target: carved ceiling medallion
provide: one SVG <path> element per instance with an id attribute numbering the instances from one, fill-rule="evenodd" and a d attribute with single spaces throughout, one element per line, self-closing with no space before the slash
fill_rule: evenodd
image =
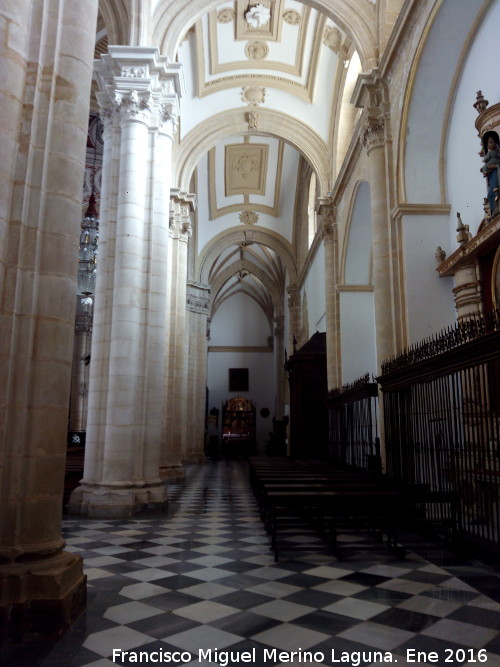
<path id="1" fill-rule="evenodd" d="M 261 87 L 243 87 L 242 90 L 242 95 L 241 97 L 242 101 L 248 103 L 249 105 L 256 106 L 264 102 L 265 100 L 265 88 Z"/>
<path id="2" fill-rule="evenodd" d="M 264 59 L 269 53 L 269 48 L 266 42 L 259 40 L 254 40 L 247 43 L 245 47 L 245 54 L 249 59 L 258 60 Z"/>
<path id="3" fill-rule="evenodd" d="M 258 214 L 252 211 L 244 211 L 240 213 L 239 218 L 240 222 L 247 225 L 252 225 L 257 223 L 259 218 Z"/>
<path id="4" fill-rule="evenodd" d="M 300 13 L 295 10 L 289 9 L 284 12 L 283 16 L 283 20 L 287 23 L 291 25 L 299 25 L 301 21 L 301 17 Z"/>
<path id="5" fill-rule="evenodd" d="M 333 52 L 338 53 L 340 49 L 342 41 L 342 34 L 338 28 L 334 27 L 326 28 L 323 38 L 323 43 L 330 48 Z"/>
<path id="6" fill-rule="evenodd" d="M 257 5 L 252 7 L 246 12 L 245 17 L 247 24 L 253 28 L 260 28 L 264 26 L 269 23 L 271 16 L 270 9 L 262 4 Z"/>
<path id="7" fill-rule="evenodd" d="M 217 19 L 219 23 L 228 23 L 234 20 L 235 14 L 234 8 L 226 7 L 222 9 L 217 13 Z"/>

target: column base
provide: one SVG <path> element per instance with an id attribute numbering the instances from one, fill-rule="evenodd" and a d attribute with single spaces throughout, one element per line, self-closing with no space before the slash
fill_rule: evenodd
<path id="1" fill-rule="evenodd" d="M 182 458 L 182 463 L 187 464 L 203 464 L 207 462 L 207 457 L 203 451 L 199 451 L 192 449 L 194 450 L 188 450 Z"/>
<path id="2" fill-rule="evenodd" d="M 83 559 L 78 555 L 63 551 L 48 557 L 38 558 L 32 556 L 21 562 L 0 564 L 0 646 L 38 638 L 55 639 L 61 637 L 84 610 L 86 603 L 86 577 L 83 573 Z"/>
<path id="3" fill-rule="evenodd" d="M 72 492 L 70 499 L 68 509 L 69 514 L 78 514 L 90 517 L 101 518 L 113 518 L 132 517 L 138 514 L 150 511 L 165 511 L 168 503 L 166 486 L 161 481 L 140 486 L 133 484 L 129 486 L 114 486 L 103 484 L 89 484 L 84 482 Z"/>
<path id="4" fill-rule="evenodd" d="M 185 470 L 181 463 L 176 464 L 170 464 L 164 465 L 159 467 L 159 475 L 161 479 L 172 482 L 181 481 L 185 480 L 186 476 Z"/>

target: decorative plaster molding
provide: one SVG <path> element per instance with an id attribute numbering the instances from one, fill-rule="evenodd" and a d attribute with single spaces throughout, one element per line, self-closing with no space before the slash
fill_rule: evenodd
<path id="1" fill-rule="evenodd" d="M 253 28 L 261 28 L 267 24 L 268 24 L 271 18 L 271 13 L 270 8 L 265 6 L 262 4 L 257 4 L 249 9 L 245 14 L 245 19 L 249 26 Z"/>
<path id="2" fill-rule="evenodd" d="M 265 101 L 266 89 L 262 87 L 243 87 L 241 97 L 242 101 L 247 103 L 252 106 L 257 106 Z"/>
<path id="3" fill-rule="evenodd" d="M 259 116 L 257 112 L 250 112 L 247 114 L 248 124 L 248 130 L 251 131 L 256 131 L 258 130 L 258 126 Z"/>
<path id="4" fill-rule="evenodd" d="M 340 30 L 336 27 L 326 27 L 323 36 L 323 44 L 330 48 L 333 52 L 338 54 L 340 50 L 342 42 L 343 36 Z"/>
<path id="5" fill-rule="evenodd" d="M 252 211 L 247 210 L 240 213 L 239 218 L 240 222 L 247 225 L 252 225 L 257 223 L 258 221 L 258 214 Z"/>
<path id="6" fill-rule="evenodd" d="M 448 204 L 424 204 L 404 203 L 400 203 L 391 212 L 392 217 L 397 218 L 406 215 L 449 215 L 452 207 Z"/>
<path id="7" fill-rule="evenodd" d="M 267 57 L 269 51 L 269 47 L 267 43 L 261 40 L 254 40 L 249 42 L 245 46 L 245 53 L 247 58 L 255 60 L 261 60 Z"/>
<path id="8" fill-rule="evenodd" d="M 209 157 L 208 162 L 210 219 L 212 220 L 224 215 L 241 212 L 243 210 L 251 210 L 277 217 L 279 212 L 279 204 L 281 193 L 281 185 L 283 164 L 284 146 L 284 142 L 280 141 L 278 152 L 278 159 L 274 183 L 274 198 L 272 206 L 250 202 L 219 207 L 217 200 L 216 188 L 215 184 L 216 180 L 216 170 L 215 149 L 210 149 L 208 155 Z"/>
<path id="9" fill-rule="evenodd" d="M 233 8 L 226 7 L 217 12 L 217 21 L 220 23 L 228 23 L 234 20 L 235 16 L 235 12 Z"/>
<path id="10" fill-rule="evenodd" d="M 286 78 L 279 74 L 271 75 L 250 73 L 229 75 L 208 81 L 205 80 L 206 60 L 209 64 L 209 72 L 212 76 L 226 72 L 230 73 L 255 68 L 254 59 L 225 62 L 219 62 L 218 46 L 217 13 L 214 11 L 209 14 L 208 43 L 208 54 L 205 53 L 203 22 L 198 22 L 196 28 L 196 49 L 198 80 L 198 94 L 200 98 L 217 91 L 235 87 L 239 81 L 255 80 L 256 84 L 265 85 L 271 83 L 273 87 L 289 92 L 309 102 L 313 100 L 323 33 L 326 22 L 326 16 L 317 14 L 310 62 L 303 57 L 306 52 L 305 46 L 311 12 L 310 8 L 306 6 L 300 23 L 295 52 L 295 65 L 262 59 L 259 64 L 259 69 L 269 70 L 289 74 L 302 80 L 305 76 L 305 83 Z M 280 30 L 274 34 L 249 29 L 243 17 L 245 6 L 238 0 L 236 39 L 264 39 L 268 41 L 281 41 Z M 275 0 L 274 16 L 279 10 L 283 0 Z M 282 25 L 282 20 L 275 22 L 278 26 Z M 240 18 L 244 25 L 238 27 Z"/>
<path id="11" fill-rule="evenodd" d="M 148 78 L 149 74 L 149 70 L 147 66 L 143 67 L 129 66 L 123 66 L 121 69 L 121 76 L 125 78 L 140 79 L 144 79 Z"/>
<path id="12" fill-rule="evenodd" d="M 291 9 L 287 9 L 283 14 L 283 21 L 291 25 L 299 25 L 302 19 L 301 15 L 298 11 Z"/>
<path id="13" fill-rule="evenodd" d="M 192 294 L 188 292 L 186 296 L 186 308 L 188 311 L 204 315 L 208 315 L 210 306 L 210 301 L 208 297 L 204 297 L 197 295 Z"/>
<path id="14" fill-rule="evenodd" d="M 230 196 L 240 194 L 248 194 L 265 195 L 265 190 L 268 160 L 269 144 L 248 144 L 227 144 L 225 147 L 225 184 L 226 196 Z"/>

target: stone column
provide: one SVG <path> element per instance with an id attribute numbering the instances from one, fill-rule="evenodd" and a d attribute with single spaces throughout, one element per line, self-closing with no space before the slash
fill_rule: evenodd
<path id="1" fill-rule="evenodd" d="M 209 310 L 209 302 L 210 286 L 192 283 L 187 285 L 187 329 L 189 333 L 188 340 L 188 384 L 187 391 L 188 409 L 191 415 L 187 420 L 187 438 L 182 455 L 182 461 L 188 463 L 201 463 L 206 460 L 205 451 L 205 421 L 207 374 L 207 321 Z"/>
<path id="2" fill-rule="evenodd" d="M 289 320 L 289 333 L 288 349 L 287 351 L 289 357 L 294 353 L 294 339 L 297 340 L 299 338 L 301 330 L 301 303 L 300 292 L 296 285 L 292 284 L 287 288 L 288 296 Z"/>
<path id="3" fill-rule="evenodd" d="M 286 376 L 284 367 L 285 361 L 284 328 L 284 316 L 278 313 L 274 319 L 274 349 L 276 386 L 275 399 L 275 413 L 274 418 L 279 421 L 283 420 L 284 412 L 284 407 L 286 395 Z"/>
<path id="4" fill-rule="evenodd" d="M 394 292 L 392 239 L 390 208 L 390 197 L 388 167 L 390 143 L 389 110 L 387 99 L 387 92 L 382 80 L 375 73 L 368 76 L 361 86 L 362 101 L 364 106 L 365 122 L 362 132 L 361 139 L 368 156 L 370 180 L 372 224 L 372 250 L 377 360 L 378 368 L 383 361 L 396 353 L 398 344 L 397 338 L 396 305 L 392 296 Z"/>
<path id="5" fill-rule="evenodd" d="M 84 163 L 98 0 L 83 0 L 77 3 L 19 1 L 0 5 L 0 48 L 2 60 L 2 77 L 0 85 L 0 116 L 2 120 L 2 139 L 0 143 L 0 290 L 1 294 L 0 381 L 0 457 L 2 472 L 0 488 L 0 643 L 38 636 L 58 637 L 80 613 L 85 605 L 85 580 L 80 556 L 65 551 L 61 532 L 62 498 L 74 328 L 76 281 L 75 249 L 78 243 Z"/>
<path id="6" fill-rule="evenodd" d="M 169 408 L 167 412 L 167 427 L 166 440 L 162 450 L 160 465 L 160 474 L 163 479 L 178 480 L 185 478 L 185 472 L 181 462 L 183 454 L 187 446 L 187 421 L 193 418 L 188 403 L 188 370 L 187 366 L 188 352 L 188 338 L 190 334 L 187 329 L 186 320 L 186 292 L 188 261 L 188 242 L 192 232 L 190 215 L 195 205 L 195 195 L 185 193 L 177 189 L 171 189 L 171 257 L 169 310 L 170 316 L 168 341 L 169 341 L 167 372 L 167 403 Z"/>
<path id="7" fill-rule="evenodd" d="M 329 390 L 341 386 L 340 326 L 339 321 L 339 298 L 337 289 L 338 283 L 338 256 L 337 209 L 333 202 L 328 199 L 321 199 L 319 212 L 322 216 L 323 222 L 322 235 L 325 248 L 325 284 L 326 306 L 326 333 L 327 355 L 327 378 Z"/>
<path id="8" fill-rule="evenodd" d="M 69 419 L 69 426 L 68 430 L 71 432 L 83 432 L 86 428 L 86 423 L 88 392 L 88 376 L 92 334 L 92 313 L 84 310 L 80 305 L 77 311 L 76 316 L 71 383 L 71 395 Z"/>
<path id="9" fill-rule="evenodd" d="M 96 516 L 130 516 L 144 509 L 165 507 L 166 489 L 158 474 L 161 448 L 166 435 L 165 346 L 167 313 L 168 193 L 172 142 L 181 85 L 181 65 L 169 63 L 155 48 L 112 46 L 97 66 L 97 76 L 101 91 L 99 97 L 104 125 L 103 180 L 101 198 L 101 235 L 99 269 L 97 276 L 84 479 L 71 497 L 70 511 Z"/>

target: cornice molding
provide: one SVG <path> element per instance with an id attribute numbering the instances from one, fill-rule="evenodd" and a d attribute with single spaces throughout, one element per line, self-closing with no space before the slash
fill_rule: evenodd
<path id="1" fill-rule="evenodd" d="M 427 215 L 449 215 L 451 211 L 451 205 L 447 204 L 431 204 L 409 203 L 400 203 L 394 207 L 391 213 L 392 217 L 395 218 L 401 217 L 407 215 L 420 215 L 418 216 Z"/>
<path id="2" fill-rule="evenodd" d="M 253 353 L 273 353 L 273 348 L 269 346 L 208 346 L 208 352 L 217 353 L 232 353 L 236 352 Z"/>

